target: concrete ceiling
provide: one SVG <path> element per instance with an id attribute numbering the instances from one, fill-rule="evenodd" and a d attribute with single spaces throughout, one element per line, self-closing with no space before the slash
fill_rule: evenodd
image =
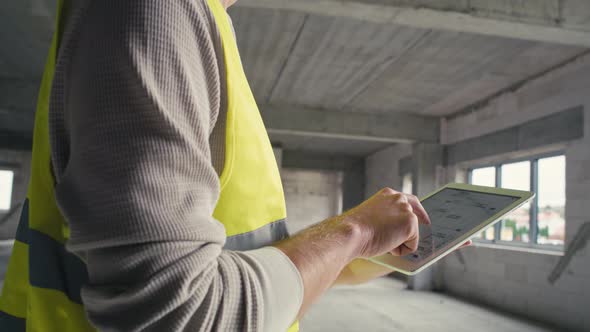
<path id="1" fill-rule="evenodd" d="M 398 138 L 395 133 L 372 140 L 367 135 L 357 140 L 358 130 L 337 129 L 334 112 L 346 112 L 346 117 L 341 122 L 349 127 L 352 113 L 380 116 L 375 123 L 388 123 L 411 116 L 412 124 L 431 123 L 438 117 L 450 115 L 470 107 L 502 91 L 560 66 L 586 52 L 590 46 L 590 2 L 583 0 L 507 0 L 499 1 L 473 0 L 417 1 L 395 0 L 240 0 L 239 5 L 230 10 L 246 72 L 257 99 L 261 105 L 280 105 L 272 111 L 292 110 L 283 114 L 289 121 L 280 121 L 281 126 L 290 121 L 299 125 L 296 135 L 282 127 L 280 131 L 271 131 L 271 139 L 289 149 L 348 155 L 365 155 L 383 147 L 413 137 L 406 132 Z M 0 98 L 0 137 L 30 136 L 37 89 L 51 36 L 54 0 L 0 1 Z M 325 125 L 333 129 L 336 135 L 307 135 L 299 128 L 307 119 L 297 119 L 297 112 L 291 111 L 299 107 L 325 111 L 331 114 Z M 280 123 L 267 120 L 269 129 Z"/>
<path id="2" fill-rule="evenodd" d="M 48 1 L 30 0 L 20 0 L 18 1 L 0 1 L 0 42 L 2 46 L 0 53 L 0 112 L 11 110 L 16 110 L 24 112 L 33 112 L 37 91 L 49 43 L 51 39 L 53 28 L 53 11 L 54 5 Z"/>
<path id="3" fill-rule="evenodd" d="M 366 140 L 357 140 L 345 138 L 327 137 L 321 137 L 308 135 L 302 136 L 283 133 L 270 133 L 273 143 L 274 144 L 291 151 L 301 151 L 315 153 L 327 156 L 366 156 L 392 145 L 392 143 Z"/>
<path id="4" fill-rule="evenodd" d="M 400 112 L 437 116 L 449 115 L 502 89 L 570 59 L 585 51 L 584 47 L 554 44 L 461 32 L 417 28 L 392 24 L 374 23 L 352 18 L 329 17 L 284 10 L 238 7 L 231 10 L 245 69 L 257 98 L 261 102 L 277 104 L 293 104 L 316 108 L 377 113 Z"/>

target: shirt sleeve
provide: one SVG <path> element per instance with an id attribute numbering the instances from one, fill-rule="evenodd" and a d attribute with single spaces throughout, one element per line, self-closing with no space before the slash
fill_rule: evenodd
<path id="1" fill-rule="evenodd" d="M 219 113 L 221 76 L 214 41 L 217 36 L 214 21 L 204 0 L 103 0 L 90 2 L 69 42 L 72 47 L 59 56 L 69 62 L 66 69 L 63 127 L 69 142 L 67 164 L 58 174 L 55 193 L 58 204 L 70 227 L 71 235 L 66 248 L 84 259 L 87 265 L 89 280 L 82 290 L 82 298 L 88 318 L 98 329 L 108 331 L 284 331 L 295 319 L 303 298 L 303 285 L 297 268 L 280 250 L 270 247 L 244 252 L 224 251 L 225 229 L 212 215 L 220 192 L 218 175 L 212 165 L 209 138 Z"/>

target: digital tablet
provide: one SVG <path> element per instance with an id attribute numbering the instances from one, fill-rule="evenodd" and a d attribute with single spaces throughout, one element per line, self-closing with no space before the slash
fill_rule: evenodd
<path id="1" fill-rule="evenodd" d="M 431 220 L 431 225 L 420 225 L 419 232 L 420 239 L 417 251 L 409 255 L 399 257 L 391 254 L 387 254 L 369 259 L 371 261 L 408 275 L 413 275 L 421 271 L 462 245 L 472 237 L 494 224 L 507 214 L 516 209 L 534 197 L 534 193 L 500 188 L 479 186 L 464 184 L 449 184 L 425 197 L 421 201 Z"/>

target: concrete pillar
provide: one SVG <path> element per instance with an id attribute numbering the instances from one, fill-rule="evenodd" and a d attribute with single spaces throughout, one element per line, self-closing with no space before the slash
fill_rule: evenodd
<path id="1" fill-rule="evenodd" d="M 356 162 L 343 172 L 342 195 L 342 207 L 343 211 L 348 210 L 363 202 L 365 194 L 365 167 L 364 162 L 362 159 L 360 162 Z"/>
<path id="2" fill-rule="evenodd" d="M 433 191 L 438 187 L 437 178 L 437 169 L 442 165 L 443 159 L 443 149 L 441 145 L 429 143 L 418 143 L 413 145 L 413 170 L 412 174 L 413 178 L 413 193 L 419 197 L 422 197 Z M 408 278 L 408 288 L 414 290 L 432 290 L 434 287 L 434 272 L 432 267 L 414 276 Z"/>

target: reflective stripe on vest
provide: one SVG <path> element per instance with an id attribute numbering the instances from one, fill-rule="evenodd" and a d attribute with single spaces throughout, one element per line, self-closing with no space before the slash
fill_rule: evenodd
<path id="1" fill-rule="evenodd" d="M 69 236 L 69 230 L 56 204 L 53 188 L 54 180 L 51 171 L 48 119 L 48 105 L 56 61 L 60 32 L 59 17 L 62 12 L 63 0 L 58 0 L 56 26 L 39 93 L 35 122 L 31 175 L 27 199 L 22 209 L 21 217 L 0 300 L 0 331 L 94 331 L 85 316 L 80 295 L 81 286 L 87 281 L 86 265 L 79 258 L 65 250 L 65 244 Z M 267 133 L 243 71 L 233 33 L 225 11 L 218 0 L 207 0 L 219 29 L 224 50 L 227 80 L 227 119 L 224 168 L 220 177 L 221 193 L 213 216 L 225 226 L 227 238 L 225 249 L 234 250 L 247 250 L 261 247 L 287 237 L 285 203 L 278 169 Z M 298 331 L 296 323 L 289 331 Z"/>

